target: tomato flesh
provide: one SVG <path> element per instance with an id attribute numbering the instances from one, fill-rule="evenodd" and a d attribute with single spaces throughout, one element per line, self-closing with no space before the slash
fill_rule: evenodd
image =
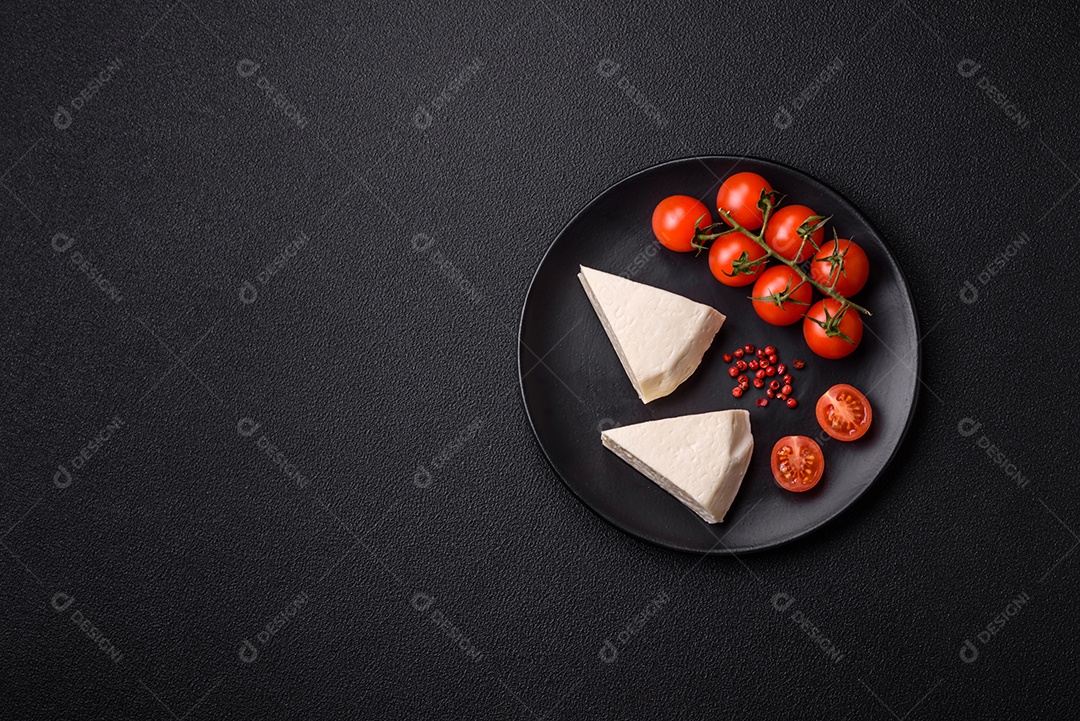
<path id="1" fill-rule="evenodd" d="M 805 492 L 816 486 L 820 480 L 824 470 L 824 459 L 820 446 L 811 438 L 804 436 L 787 436 L 780 439 L 773 448 L 771 456 L 771 466 L 774 479 L 780 487 L 792 492 Z"/>
<path id="2" fill-rule="evenodd" d="M 695 232 L 699 219 L 701 228 L 712 224 L 711 215 L 707 207 L 695 198 L 683 195 L 674 195 L 664 199 L 656 206 L 652 218 L 652 229 L 659 242 L 669 249 L 678 252 L 689 252 L 695 249 L 692 244 L 695 236 Z"/>
<path id="3" fill-rule="evenodd" d="M 753 172 L 741 172 L 728 177 L 722 184 L 718 191 L 717 200 L 717 209 L 727 211 L 732 218 L 744 228 L 751 231 L 759 229 L 763 223 L 763 213 L 757 206 L 763 190 L 772 190 L 771 186 L 765 178 Z"/>
<path id="4" fill-rule="evenodd" d="M 804 337 L 809 348 L 819 356 L 829 359 L 839 359 L 847 356 L 856 350 L 863 336 L 864 327 L 859 312 L 850 307 L 843 309 L 840 303 L 832 298 L 825 298 L 812 306 L 806 314 L 803 324 Z M 829 336 L 822 324 L 830 318 L 839 318 L 837 329 L 846 339 L 840 335 Z"/>
<path id="5" fill-rule="evenodd" d="M 846 239 L 826 242 L 814 256 L 810 272 L 811 279 L 823 285 L 834 287 L 835 291 L 842 296 L 849 298 L 859 292 L 866 284 L 869 274 L 869 262 L 866 253 L 858 244 Z M 841 255 L 843 259 L 833 263 L 828 259 L 835 255 Z"/>
<path id="6" fill-rule="evenodd" d="M 736 287 L 752 284 L 765 272 L 765 264 L 761 263 L 752 267 L 750 273 L 734 273 L 734 264 L 745 253 L 748 261 L 755 261 L 765 256 L 767 252 L 743 233 L 735 232 L 719 237 L 714 241 L 709 253 L 709 263 L 711 272 L 717 280 L 726 285 Z"/>
<path id="7" fill-rule="evenodd" d="M 770 247 L 786 259 L 801 263 L 811 257 L 815 251 L 815 246 L 820 247 L 824 239 L 824 228 L 819 228 L 812 233 L 806 243 L 798 234 L 798 229 L 812 217 L 818 215 L 811 208 L 801 205 L 793 205 L 780 207 L 773 214 L 766 229 L 765 240 Z"/>
<path id="8" fill-rule="evenodd" d="M 842 441 L 853 441 L 862 437 L 868 430 L 872 421 L 872 408 L 864 394 L 850 384 L 839 384 L 834 386 L 821 396 L 816 405 L 816 417 L 821 428 L 832 438 Z"/>
<path id="9" fill-rule="evenodd" d="M 799 321 L 806 312 L 812 299 L 812 286 L 804 281 L 787 265 L 778 265 L 767 269 L 755 282 L 752 295 L 755 298 L 764 298 L 783 293 L 789 289 L 795 290 L 781 307 L 774 302 L 766 300 L 753 300 L 754 311 L 766 322 L 778 326 L 790 325 Z"/>

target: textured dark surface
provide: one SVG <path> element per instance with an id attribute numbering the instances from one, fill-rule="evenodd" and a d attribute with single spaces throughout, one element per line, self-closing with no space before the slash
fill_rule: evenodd
<path id="1" fill-rule="evenodd" d="M 1068 437 L 1075 427 L 1077 147 L 1075 131 L 1077 12 L 1068 2 L 1037 9 L 909 3 L 628 5 L 520 4 L 462 10 L 305 3 L 236 7 L 186 0 L 173 4 L 4 3 L 0 23 L 3 114 L 0 206 L 3 396 L 0 528 L 1 718 L 656 718 L 667 717 L 816 718 L 1069 717 L 1077 702 L 1077 504 Z M 534 443 L 517 393 L 516 324 L 527 283 L 551 237 L 594 194 L 633 171 L 676 156 L 749 153 L 798 166 L 848 197 L 886 238 L 911 282 L 924 335 L 925 381 L 918 418 L 888 475 L 839 522 L 777 553 L 704 560 L 651 547 L 613 529 L 583 507 L 558 481 Z M 264 285 L 257 275 L 303 232 L 307 240 Z M 116 303 L 75 265 L 82 256 L 119 290 Z M 87 618 L 116 647 L 117 663 L 71 619 Z M 71 460 L 110 424 L 120 427 L 77 470 Z M 993 83 L 1029 120 L 1012 121 L 981 85 Z M 282 450 L 292 480 L 258 446 L 262 436 Z M 108 81 L 78 109 L 71 101 L 103 71 Z M 801 617 L 838 649 L 834 661 L 813 641 Z M 269 84 L 299 110 L 290 118 L 263 90 Z M 1016 251 L 984 284 L 978 275 L 1011 247 Z M 627 94 L 630 84 L 663 118 L 658 123 Z M 826 80 L 806 104 L 792 101 L 818 77 Z M 288 619 L 263 644 L 258 634 L 281 613 Z M 263 424 L 250 437 L 237 432 L 242 418 Z M 259 651 L 253 663 L 239 657 L 245 638 Z M 982 423 L 971 437 L 957 431 L 967 417 Z M 974 304 L 960 299 L 965 280 L 979 291 Z M 980 653 L 970 664 L 960 658 L 965 639 Z M 254 304 L 240 301 L 245 281 L 258 291 Z M 607 639 L 619 650 L 612 663 L 600 659 Z M 773 123 L 783 105 L 792 118 L 785 130 Z"/>

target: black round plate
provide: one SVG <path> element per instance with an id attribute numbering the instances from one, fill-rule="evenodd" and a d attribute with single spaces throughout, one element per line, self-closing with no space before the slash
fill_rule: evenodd
<path id="1" fill-rule="evenodd" d="M 921 362 L 917 322 L 910 292 L 898 265 L 879 235 L 853 206 L 829 187 L 797 170 L 765 160 L 717 156 L 676 160 L 641 171 L 609 188 L 577 214 L 556 238 L 536 271 L 523 308 L 519 340 L 519 371 L 525 407 L 538 440 L 553 468 L 580 500 L 610 523 L 639 538 L 673 549 L 704 553 L 736 553 L 763 549 L 794 540 L 828 522 L 850 506 L 880 475 L 897 450 L 915 411 Z M 830 217 L 841 237 L 855 239 L 867 253 L 871 268 L 870 280 L 855 300 L 872 311 L 861 345 L 850 357 L 834 361 L 820 359 L 807 349 L 800 324 L 782 328 L 765 324 L 752 309 L 750 288 L 727 288 L 712 277 L 705 254 L 669 252 L 656 242 L 650 228 L 653 209 L 666 195 L 681 194 L 696 196 L 712 209 L 721 179 L 740 170 L 761 173 L 791 203 L 805 204 Z M 675 292 L 718 309 L 728 317 L 695 374 L 670 395 L 646 405 L 640 402 L 577 278 L 580 264 Z M 723 524 L 710 525 L 601 445 L 600 433 L 603 428 L 730 408 L 748 408 L 755 442 L 754 458 Z M 721 355 L 747 343 L 778 346 L 781 363 L 800 358 L 807 362 L 805 370 L 793 371 L 798 407 L 792 410 L 774 401 L 764 408 L 756 407 L 757 389 L 736 400 L 729 392 L 735 384 Z M 815 421 L 815 402 L 825 390 L 839 382 L 851 383 L 866 394 L 875 412 L 872 427 L 860 441 L 845 443 L 829 439 Z M 816 489 L 798 494 L 783 490 L 773 481 L 769 459 L 773 444 L 784 435 L 809 435 L 821 444 L 826 462 L 825 474 Z"/>

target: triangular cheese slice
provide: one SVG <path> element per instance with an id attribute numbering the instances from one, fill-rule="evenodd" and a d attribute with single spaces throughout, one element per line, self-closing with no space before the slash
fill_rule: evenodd
<path id="1" fill-rule="evenodd" d="M 652 421 L 606 430 L 600 433 L 603 445 L 683 503 L 708 523 L 717 523 L 723 520 L 738 491 L 751 459 L 753 446 L 749 412 L 745 410 L 727 410 Z"/>
<path id="2" fill-rule="evenodd" d="M 671 292 L 582 266 L 579 278 L 635 390 L 644 403 L 666 396 L 692 375 L 725 319 L 724 315 L 708 306 Z"/>

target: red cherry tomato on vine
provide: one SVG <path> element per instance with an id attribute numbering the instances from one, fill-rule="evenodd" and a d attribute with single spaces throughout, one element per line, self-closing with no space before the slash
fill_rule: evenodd
<path id="1" fill-rule="evenodd" d="M 812 256 L 816 249 L 809 241 L 804 244 L 802 253 L 798 253 L 802 240 L 797 232 L 801 225 L 817 213 L 808 207 L 800 205 L 782 206 L 772 213 L 766 230 L 765 239 L 769 247 L 788 260 L 795 260 L 801 263 Z M 824 228 L 819 228 L 809 236 L 815 245 L 820 246 L 824 238 Z M 800 255 L 796 260 L 796 254 Z"/>
<path id="2" fill-rule="evenodd" d="M 722 283 L 728 286 L 738 287 L 752 284 L 765 270 L 765 263 L 750 265 L 748 264 L 767 255 L 767 251 L 743 233 L 733 232 L 715 239 L 709 251 L 709 263 L 712 274 Z M 737 263 L 748 272 L 735 273 L 734 264 Z M 746 259 L 740 260 L 745 253 Z"/>
<path id="3" fill-rule="evenodd" d="M 813 305 L 807 313 L 803 323 L 804 338 L 812 351 L 823 358 L 838 359 L 847 356 L 857 348 L 863 336 L 863 323 L 859 312 L 849 307 L 843 310 L 839 302 L 831 298 L 826 298 Z"/>
<path id="4" fill-rule="evenodd" d="M 688 252 L 694 250 L 692 243 L 695 233 L 695 227 L 699 220 L 701 228 L 712 224 L 711 215 L 707 207 L 701 202 L 693 197 L 682 195 L 676 195 L 665 198 L 657 205 L 652 216 L 652 229 L 657 239 L 668 249 L 679 252 Z"/>
<path id="5" fill-rule="evenodd" d="M 810 271 L 811 278 L 822 285 L 829 286 L 835 282 L 835 291 L 848 299 L 857 293 L 864 287 L 869 275 L 869 262 L 866 254 L 860 246 L 849 240 L 841 239 L 825 242 L 814 256 Z"/>
<path id="6" fill-rule="evenodd" d="M 811 438 L 804 436 L 787 436 L 782 438 L 774 445 L 771 455 L 771 467 L 774 478 L 780 487 L 793 492 L 804 492 L 816 486 L 822 476 L 824 468 L 824 459 L 820 446 Z"/>
<path id="7" fill-rule="evenodd" d="M 753 306 L 758 315 L 767 322 L 773 325 L 783 326 L 795 323 L 806 313 L 812 298 L 812 286 L 801 279 L 792 269 L 785 265 L 779 265 L 767 269 L 756 282 L 753 289 Z M 759 299 L 788 292 L 794 289 L 782 303 L 782 307 L 772 301 Z"/>
<path id="8" fill-rule="evenodd" d="M 763 213 L 757 206 L 762 190 L 772 190 L 772 186 L 760 175 L 750 172 L 740 172 L 729 177 L 722 183 L 717 196 L 717 208 L 729 213 L 735 221 L 746 229 L 752 231 L 759 229 L 763 222 Z"/>
<path id="9" fill-rule="evenodd" d="M 817 420 L 822 429 L 832 438 L 842 441 L 854 441 L 865 435 L 872 422 L 872 409 L 865 395 L 849 384 L 838 384 L 830 388 L 817 402 L 815 411 Z"/>

